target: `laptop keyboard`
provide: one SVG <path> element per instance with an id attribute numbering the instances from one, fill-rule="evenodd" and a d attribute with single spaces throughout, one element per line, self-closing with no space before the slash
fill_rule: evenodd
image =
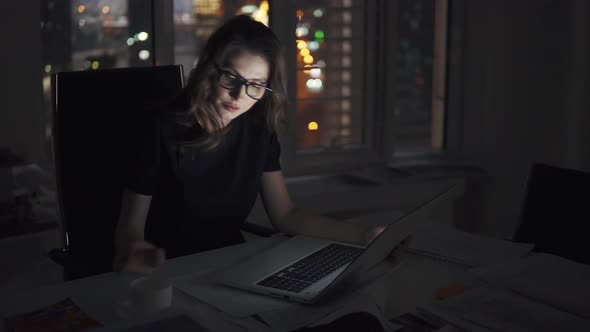
<path id="1" fill-rule="evenodd" d="M 333 243 L 309 255 L 289 266 L 279 271 L 259 282 L 258 285 L 274 288 L 297 293 L 341 267 L 350 262 L 360 255 L 365 249 Z"/>

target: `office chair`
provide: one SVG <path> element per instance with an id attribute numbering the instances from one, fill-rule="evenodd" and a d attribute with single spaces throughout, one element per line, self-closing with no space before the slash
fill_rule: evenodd
<path id="1" fill-rule="evenodd" d="M 590 173 L 538 163 L 532 166 L 528 180 L 521 218 L 521 223 L 515 234 L 514 240 L 520 242 L 535 243 L 535 250 L 556 255 L 590 265 L 590 241 L 588 241 L 590 234 Z"/>
<path id="2" fill-rule="evenodd" d="M 161 105 L 167 103 L 179 93 L 183 86 L 182 66 L 177 65 L 165 66 L 129 68 L 57 73 L 52 76 L 53 118 L 53 145 L 59 208 L 62 222 L 64 247 L 50 251 L 49 257 L 64 267 L 64 280 L 70 280 L 111 271 L 114 252 L 114 233 L 119 214 L 122 192 L 122 173 L 130 146 L 126 143 L 131 141 L 140 118 L 147 116 Z M 267 236 L 273 232 L 247 223 L 242 229 L 258 235 Z"/>

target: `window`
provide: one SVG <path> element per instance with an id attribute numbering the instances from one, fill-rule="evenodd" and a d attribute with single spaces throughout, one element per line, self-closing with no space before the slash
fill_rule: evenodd
<path id="1" fill-rule="evenodd" d="M 295 16 L 293 26 L 295 37 L 290 30 L 279 35 L 282 40 L 296 39 L 291 50 L 296 55 L 288 59 L 296 63 L 291 69 L 296 72 L 290 122 L 292 127 L 286 138 L 288 164 L 295 173 L 301 173 L 352 168 L 377 162 L 382 164 L 392 159 L 440 154 L 444 148 L 446 94 L 447 0 L 297 0 L 288 5 L 281 1 L 271 2 L 271 6 L 285 7 L 277 12 L 284 17 Z M 282 24 L 291 24 L 289 20 L 281 19 Z M 283 32 L 285 27 L 279 27 L 278 32 Z"/>
<path id="2" fill-rule="evenodd" d="M 257 20 L 267 25 L 269 22 L 269 2 L 265 0 L 258 1 L 244 0 L 174 0 L 173 6 L 174 34 L 174 63 L 183 65 L 186 78 L 198 61 L 198 56 L 205 45 L 210 35 L 227 19 L 235 15 L 244 14 L 252 16 Z"/>
<path id="3" fill-rule="evenodd" d="M 151 66 L 154 62 L 152 23 L 150 2 L 141 0 L 75 0 L 71 1 L 49 0 L 41 0 L 41 32 L 43 59 L 43 87 L 45 103 L 46 140 L 50 145 L 51 137 L 51 114 L 50 77 L 52 73 L 63 71 L 93 70 L 135 66 Z M 52 156 L 48 152 L 50 161 Z"/>
<path id="4" fill-rule="evenodd" d="M 396 26 L 397 40 L 395 47 L 397 55 L 395 59 L 395 85 L 393 89 L 395 96 L 393 136 L 394 144 L 393 155 L 397 157 L 436 153 L 440 152 L 443 148 L 446 93 L 446 64 L 447 0 L 398 0 L 398 18 Z"/>
<path id="5" fill-rule="evenodd" d="M 144 6 L 144 2 L 123 0 L 104 0 L 100 1 L 84 0 L 65 1 L 49 0 L 42 1 L 41 29 L 44 66 L 45 74 L 61 71 L 80 70 L 91 70 L 135 66 L 149 66 L 153 64 L 153 49 L 151 25 L 151 6 Z"/>
<path id="6" fill-rule="evenodd" d="M 247 14 L 270 26 L 284 43 L 287 58 L 290 99 L 286 130 L 282 138 L 284 167 L 287 173 L 296 174 L 328 170 L 332 171 L 402 157 L 440 153 L 444 149 L 446 90 L 447 0 L 274 0 L 175 0 L 164 5 L 154 1 L 136 0 L 75 0 L 69 1 L 43 0 L 42 27 L 46 95 L 49 96 L 49 74 L 61 70 L 86 70 L 171 63 L 182 64 L 187 76 L 198 61 L 198 56 L 212 32 L 226 19 L 237 14 Z M 167 10 L 154 10 L 155 6 L 169 6 Z"/>
<path id="7" fill-rule="evenodd" d="M 365 71 L 367 50 L 369 40 L 367 36 L 366 1 L 337 1 L 297 1 L 295 37 L 297 51 L 296 62 L 296 132 L 296 149 L 301 152 L 325 150 L 366 143 L 363 134 L 365 83 L 374 76 Z"/>

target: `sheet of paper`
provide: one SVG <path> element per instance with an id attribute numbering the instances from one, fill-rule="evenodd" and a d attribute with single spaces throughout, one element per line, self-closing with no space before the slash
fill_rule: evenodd
<path id="1" fill-rule="evenodd" d="M 386 211 L 379 211 L 364 215 L 352 218 L 346 219 L 346 222 L 363 224 L 366 225 L 385 225 L 390 224 L 394 222 L 403 216 L 405 216 L 403 212 L 396 210 L 388 210 Z"/>
<path id="2" fill-rule="evenodd" d="M 463 294 L 424 308 L 419 309 L 446 319 L 456 325 L 469 324 L 471 330 L 474 326 L 480 329 L 496 331 L 512 331 L 516 332 L 535 331 L 541 332 L 548 331 L 590 331 L 590 321 L 586 320 L 512 293 L 500 290 L 479 288 Z"/>
<path id="3" fill-rule="evenodd" d="M 509 259 L 522 257 L 528 254 L 533 248 L 533 244 L 523 244 L 476 235 L 443 225 L 437 225 L 432 223 L 428 223 L 417 232 L 412 238 L 409 249 L 410 252 L 433 257 L 454 262 L 473 267 L 485 266 L 491 264 L 499 263 Z"/>
<path id="4" fill-rule="evenodd" d="M 384 287 L 387 273 L 394 273 L 397 267 L 385 261 L 369 271 L 364 280 L 359 283 L 364 286 L 345 294 L 342 294 L 325 302 L 311 305 L 295 304 L 285 308 L 259 313 L 259 315 L 266 323 L 270 325 L 273 331 L 288 331 L 307 326 L 315 326 L 329 323 L 340 317 L 353 312 L 367 312 L 378 318 L 384 328 L 388 331 L 395 331 L 402 326 L 391 322 L 384 315 L 385 296 Z"/>
<path id="5" fill-rule="evenodd" d="M 213 306 L 222 311 L 237 317 L 247 317 L 265 311 L 274 310 L 288 307 L 292 303 L 270 297 L 247 292 L 218 284 L 214 278 L 214 273 L 202 275 L 180 277 L 172 281 L 174 286 L 185 293 Z"/>
<path id="6" fill-rule="evenodd" d="M 203 332 L 208 331 L 202 326 L 185 315 L 180 315 L 172 317 L 143 323 L 127 328 L 120 329 L 116 331 L 123 332 L 159 332 L 164 331 L 187 332 Z"/>
<path id="7" fill-rule="evenodd" d="M 504 287 L 535 300 L 575 314 L 590 320 L 590 266 L 582 264 L 553 255 L 540 253 L 536 253 L 529 256 L 485 268 L 478 268 L 469 270 L 492 284 Z"/>
<path id="8" fill-rule="evenodd" d="M 376 317 L 386 331 L 396 331 L 403 326 L 388 321 L 383 314 L 383 307 L 380 298 L 380 284 L 375 283 L 341 297 L 337 301 L 333 301 L 323 304 L 306 305 L 300 304 L 294 304 L 287 308 L 260 313 L 259 316 L 271 327 L 273 331 L 289 331 L 308 326 L 308 327 L 321 325 L 329 323 L 341 317 L 354 312 L 366 312 Z"/>
<path id="9" fill-rule="evenodd" d="M 358 311 L 370 312 L 383 321 L 382 325 L 387 326 L 391 323 L 381 316 L 384 300 L 381 293 L 373 294 L 368 299 L 358 291 L 352 291 L 348 294 L 334 298 L 324 305 L 305 305 L 243 291 L 218 284 L 215 278 L 215 271 L 210 273 L 182 277 L 172 280 L 174 287 L 187 294 L 213 306 L 222 311 L 238 318 L 245 318 L 257 314 L 274 330 L 291 330 L 317 322 L 323 322 L 322 318 L 334 319 L 347 313 Z M 390 262 L 384 262 L 370 271 L 361 283 L 367 286 L 358 289 L 365 289 L 371 285 L 380 285 L 380 278 L 396 269 Z"/>

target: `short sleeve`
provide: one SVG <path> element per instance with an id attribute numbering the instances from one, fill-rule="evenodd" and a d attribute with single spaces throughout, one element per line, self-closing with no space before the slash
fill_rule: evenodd
<path id="1" fill-rule="evenodd" d="M 269 172 L 281 170 L 280 159 L 279 161 L 281 151 L 280 144 L 277 138 L 276 134 L 273 133 L 270 137 L 270 142 L 268 148 L 267 158 L 263 170 L 265 172 Z"/>
<path id="2" fill-rule="evenodd" d="M 162 146 L 161 137 L 160 122 L 157 116 L 149 116 L 137 123 L 132 136 L 128 141 L 127 148 L 128 154 L 125 175 L 123 179 L 123 185 L 130 190 L 137 193 L 145 195 L 153 195 L 159 182 L 160 168 L 160 160 Z"/>

